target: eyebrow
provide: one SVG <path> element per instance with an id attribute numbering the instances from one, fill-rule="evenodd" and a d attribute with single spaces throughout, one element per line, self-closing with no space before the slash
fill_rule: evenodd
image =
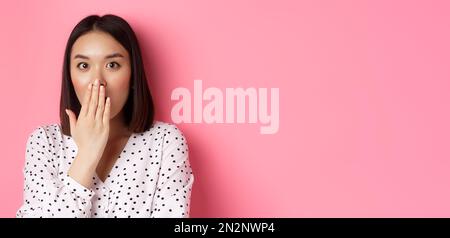
<path id="1" fill-rule="evenodd" d="M 122 54 L 118 53 L 115 53 L 105 56 L 105 59 L 115 58 L 119 57 L 123 58 L 124 56 Z M 88 59 L 90 58 L 84 55 L 78 54 L 74 56 L 74 59 L 79 58 L 84 59 Z"/>

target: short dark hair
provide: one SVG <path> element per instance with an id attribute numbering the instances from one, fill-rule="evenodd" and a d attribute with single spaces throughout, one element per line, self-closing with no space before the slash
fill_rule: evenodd
<path id="1" fill-rule="evenodd" d="M 60 119 L 62 130 L 65 135 L 71 135 L 69 119 L 64 109 L 71 109 L 78 117 L 81 107 L 75 92 L 70 73 L 70 58 L 72 47 L 76 40 L 81 36 L 92 31 L 101 31 L 109 34 L 123 46 L 128 52 L 130 57 L 131 69 L 130 90 L 128 98 L 123 108 L 125 117 L 125 122 L 131 132 L 142 132 L 147 130 L 153 125 L 155 111 L 152 97 L 148 86 L 141 53 L 137 38 L 130 25 L 123 19 L 117 16 L 108 14 L 103 16 L 93 15 L 84 18 L 75 26 L 70 35 L 65 48 L 62 76 L 62 82 L 60 102 Z"/>

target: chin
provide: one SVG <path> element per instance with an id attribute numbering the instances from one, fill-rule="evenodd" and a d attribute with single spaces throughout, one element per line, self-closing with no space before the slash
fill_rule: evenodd
<path id="1" fill-rule="evenodd" d="M 112 110 L 111 109 L 110 117 L 109 119 L 111 120 L 121 115 L 123 111 L 123 107 L 120 111 Z"/>

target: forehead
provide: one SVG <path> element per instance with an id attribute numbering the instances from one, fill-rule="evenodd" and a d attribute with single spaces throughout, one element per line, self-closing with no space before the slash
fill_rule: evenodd
<path id="1" fill-rule="evenodd" d="M 77 39 L 72 47 L 71 56 L 72 58 L 76 54 L 81 54 L 86 56 L 95 58 L 96 57 L 103 57 L 110 54 L 115 53 L 120 53 L 128 58 L 128 53 L 126 49 L 116 40 L 112 36 L 107 33 L 102 32 L 98 31 L 92 31 L 81 36 Z"/>

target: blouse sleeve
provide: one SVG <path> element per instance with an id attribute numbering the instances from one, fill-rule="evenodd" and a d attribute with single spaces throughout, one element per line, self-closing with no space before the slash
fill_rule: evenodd
<path id="1" fill-rule="evenodd" d="M 163 143 L 161 168 L 159 172 L 159 177 L 155 194 L 153 199 L 151 217 L 156 218 L 164 217 L 165 218 L 172 218 L 176 217 L 189 218 L 190 202 L 191 192 L 194 180 L 194 176 L 188 159 L 188 148 L 186 140 L 180 130 L 172 124 L 165 133 L 165 136 L 162 143 Z"/>
<path id="2" fill-rule="evenodd" d="M 58 162 L 52 150 L 52 146 L 49 142 L 49 138 L 44 129 L 41 127 L 35 130 L 29 137 L 27 141 L 25 157 L 25 165 L 23 170 L 24 176 L 24 188 L 23 203 L 16 213 L 16 217 L 20 218 L 31 217 L 90 217 L 91 199 L 95 193 L 91 190 L 86 188 L 68 176 L 60 172 L 61 177 L 58 177 Z"/>

